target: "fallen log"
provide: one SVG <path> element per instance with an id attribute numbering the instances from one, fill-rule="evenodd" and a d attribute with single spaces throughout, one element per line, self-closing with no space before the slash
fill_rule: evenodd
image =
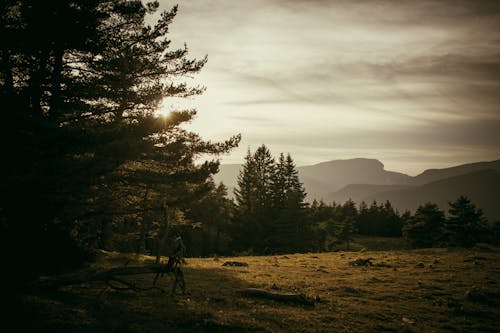
<path id="1" fill-rule="evenodd" d="M 255 288 L 246 288 L 243 293 L 245 296 L 250 297 L 268 299 L 276 301 L 294 303 L 311 306 L 314 306 L 315 303 L 313 299 L 307 298 L 305 295 L 292 293 L 283 293 L 271 291 Z"/>
<path id="2" fill-rule="evenodd" d="M 244 267 L 248 267 L 248 264 L 244 262 L 232 261 L 225 261 L 222 266 L 229 266 Z"/>
<path id="3" fill-rule="evenodd" d="M 135 275 L 157 273 L 161 273 L 165 265 L 149 264 L 150 265 L 133 266 L 117 267 L 105 270 L 101 269 L 82 270 L 77 272 L 57 275 L 40 277 L 35 282 L 35 286 L 43 288 L 61 287 L 69 285 L 78 284 L 96 281 L 105 281 L 116 276 Z"/>
<path id="4" fill-rule="evenodd" d="M 32 285 L 33 288 L 41 289 L 50 289 L 79 284 L 100 281 L 115 289 L 128 289 L 138 291 L 154 289 L 163 290 L 155 285 L 159 276 L 163 276 L 164 274 L 173 273 L 175 277 L 172 293 L 174 293 L 178 283 L 184 294 L 185 286 L 184 276 L 182 270 L 169 262 L 168 264 L 150 264 L 134 266 L 115 267 L 108 269 L 94 269 L 82 270 L 77 272 L 50 276 L 43 276 L 38 278 Z M 156 274 L 153 283 L 153 287 L 140 287 L 130 282 L 124 281 L 121 277 L 125 276 L 140 275 L 142 274 Z M 119 287 L 112 284 L 114 281 L 126 287 Z"/>

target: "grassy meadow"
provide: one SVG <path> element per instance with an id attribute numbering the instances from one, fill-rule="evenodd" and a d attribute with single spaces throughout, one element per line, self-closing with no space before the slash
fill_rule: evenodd
<path id="1" fill-rule="evenodd" d="M 228 258 L 188 258 L 184 269 L 188 294 L 172 296 L 157 290 L 139 292 L 111 289 L 103 283 L 95 282 L 64 287 L 56 291 L 34 291 L 26 299 L 26 304 L 33 312 L 33 326 L 55 332 L 500 332 L 500 248 L 476 248 L 466 250 L 458 249 L 391 250 L 373 251 L 363 250 L 327 253 L 316 253 Z M 302 294 L 315 301 L 312 306 L 248 297 L 243 294 L 244 289 L 251 287 L 277 292 Z M 153 257 L 106 253 L 94 265 L 102 268 L 123 265 L 128 259 L 138 263 L 152 261 Z M 154 277 L 150 274 L 131 277 L 126 279 L 143 286 L 150 286 Z M 169 291 L 173 277 L 165 276 L 158 281 L 161 287 Z M 370 259 L 373 266 L 353 266 L 349 264 L 358 259 Z M 222 266 L 225 261 L 243 262 L 249 266 Z"/>

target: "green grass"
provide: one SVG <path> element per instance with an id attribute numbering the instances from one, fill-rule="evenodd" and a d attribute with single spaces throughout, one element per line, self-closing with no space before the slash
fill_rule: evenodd
<path id="1" fill-rule="evenodd" d="M 37 311 L 39 325 L 54 332 L 298 332 L 500 332 L 500 250 L 425 249 L 413 250 L 345 252 L 213 259 L 188 259 L 184 269 L 189 295 L 172 297 L 156 290 L 139 292 L 113 290 L 98 282 L 62 288 L 56 292 L 35 292 L 26 298 L 27 304 Z M 268 300 L 247 298 L 241 292 L 250 286 L 276 291 L 300 293 L 318 300 L 314 307 L 289 304 Z M 128 256 L 111 252 L 94 265 L 110 267 L 123 264 Z M 351 267 L 349 262 L 360 258 L 372 258 L 375 267 Z M 144 286 L 150 285 L 154 277 L 147 275 L 128 279 Z M 228 260 L 247 262 L 249 267 L 221 266 Z M 164 277 L 159 283 L 163 287 L 169 290 L 172 279 Z M 138 262 L 152 260 L 144 255 L 131 258 Z"/>

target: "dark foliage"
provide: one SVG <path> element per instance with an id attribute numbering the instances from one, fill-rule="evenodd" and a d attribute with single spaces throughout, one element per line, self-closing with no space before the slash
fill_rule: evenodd
<path id="1" fill-rule="evenodd" d="M 419 206 L 414 215 L 405 222 L 403 229 L 403 236 L 415 247 L 432 247 L 440 244 L 443 239 L 443 227 L 445 220 L 445 216 L 443 211 L 441 211 L 437 205 L 432 203 L 428 203 L 422 206 Z"/>
<path id="2" fill-rule="evenodd" d="M 1 169 L 2 175 L 0 212 L 2 243 L 6 252 L 25 268 L 24 260 L 30 260 L 29 270 L 20 275 L 27 279 L 39 273 L 63 270 L 80 263 L 89 247 L 109 247 L 105 234 L 127 230 L 141 233 L 152 231 L 163 235 L 168 234 L 169 216 L 180 216 L 184 207 L 211 191 L 206 179 L 218 170 L 218 160 L 212 160 L 197 166 L 193 161 L 202 154 L 218 154 L 226 152 L 239 142 L 238 135 L 221 144 L 204 141 L 197 135 L 178 127 L 196 116 L 193 110 L 171 112 L 170 117 L 158 117 L 155 113 L 164 98 L 193 96 L 203 92 L 204 87 L 191 87 L 181 81 L 184 76 L 197 73 L 206 62 L 206 58 L 199 60 L 187 58 L 187 48 L 170 50 L 167 35 L 169 26 L 176 14 L 178 8 L 162 13 L 154 27 L 144 25 L 145 15 L 157 11 L 158 3 L 143 5 L 140 1 L 102 0 L 39 1 L 29 0 L 7 0 L 1 2 L 0 32 L 2 36 L 0 83 L 1 91 L 0 102 L 5 112 L 0 131 L 4 158 Z"/>
<path id="3" fill-rule="evenodd" d="M 235 248 L 239 250 L 249 250 L 254 253 L 269 253 L 295 251 L 302 251 L 310 248 L 312 241 L 312 233 L 306 213 L 305 194 L 303 186 L 298 177 L 298 172 L 291 156 L 281 154 L 276 163 L 266 146 L 262 145 L 253 154 L 248 151 L 243 168 L 238 177 L 238 187 L 235 191 L 236 200 L 235 231 Z"/>
<path id="4" fill-rule="evenodd" d="M 482 240 L 486 240 L 487 222 L 485 218 L 484 218 L 482 210 L 477 208 L 468 197 L 460 196 L 456 201 L 448 203 L 450 207 L 448 211 L 449 216 L 444 223 L 444 232 L 450 245 L 469 247 Z"/>

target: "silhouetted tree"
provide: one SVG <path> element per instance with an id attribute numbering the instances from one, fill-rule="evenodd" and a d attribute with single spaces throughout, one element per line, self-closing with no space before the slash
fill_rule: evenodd
<path id="1" fill-rule="evenodd" d="M 163 98 L 192 96 L 203 92 L 203 87 L 190 87 L 181 81 L 184 76 L 198 73 L 207 59 L 195 60 L 187 58 L 187 49 L 169 50 L 168 27 L 176 13 L 176 8 L 163 13 L 153 27 L 146 27 L 144 17 L 158 10 L 158 2 L 143 5 L 139 0 L 105 2 L 96 0 L 42 1 L 25 0 L 1 2 L 8 15 L 2 17 L 0 30 L 6 33 L 6 43 L 2 44 L 1 103 L 8 111 L 1 129 L 4 152 L 11 162 L 2 164 L 2 172 L 6 180 L 2 185 L 2 192 L 10 194 L 1 203 L 2 235 L 9 235 L 3 245 L 14 248 L 12 239 L 23 242 L 20 255 L 32 258 L 31 272 L 36 273 L 42 269 L 56 269 L 76 260 L 75 252 L 69 251 L 70 243 L 90 243 L 94 235 L 121 224 L 120 229 L 134 221 L 141 221 L 136 227 L 168 222 L 170 214 L 182 209 L 188 200 L 197 200 L 207 191 L 206 178 L 217 171 L 218 161 L 214 160 L 201 164 L 193 163 L 202 154 L 217 154 L 226 152 L 240 141 L 238 136 L 219 144 L 204 141 L 196 134 L 183 129 L 179 126 L 196 116 L 193 110 L 172 112 L 168 118 L 154 115 Z M 147 211 L 150 216 L 141 220 L 137 217 Z"/>
<path id="2" fill-rule="evenodd" d="M 236 219 L 239 229 L 237 241 L 241 249 L 247 249 L 251 248 L 258 253 L 269 246 L 271 232 L 270 232 L 272 217 L 273 195 L 273 189 L 272 178 L 274 170 L 274 160 L 266 146 L 262 145 L 252 154 L 248 151 L 243 167 L 238 177 L 238 186 L 235 190 L 235 194 L 237 207 Z"/>
<path id="3" fill-rule="evenodd" d="M 426 203 L 425 205 L 419 206 L 412 218 L 407 220 L 403 228 L 403 236 L 415 247 L 431 247 L 436 245 L 439 239 L 441 239 L 443 234 L 443 226 L 445 219 L 444 212 L 440 210 L 436 204 L 430 203 Z"/>
<path id="4" fill-rule="evenodd" d="M 227 189 L 222 183 L 217 186 L 214 183 L 209 193 L 198 202 L 193 203 L 187 212 L 186 217 L 191 220 L 199 223 L 199 227 L 193 229 L 191 226 L 184 228 L 183 233 L 188 254 L 192 256 L 204 256 L 216 254 L 230 254 L 230 249 L 231 235 L 233 231 L 232 221 L 233 221 L 235 207 L 233 202 L 227 198 Z"/>
<path id="5" fill-rule="evenodd" d="M 321 201 L 314 200 L 310 206 L 308 210 L 308 217 L 310 221 L 313 237 L 313 249 L 317 251 L 322 251 L 327 250 L 327 239 L 328 237 L 327 224 L 330 219 L 333 218 L 335 209 Z"/>
<path id="6" fill-rule="evenodd" d="M 1 234 L 6 238 L 1 243 L 8 249 L 17 249 L 19 258 L 32 257 L 32 264 L 26 278 L 42 269 L 60 268 L 61 264 L 79 262 L 78 254 L 69 235 L 70 227 L 62 214 L 68 202 L 79 202 L 80 194 L 95 176 L 90 168 L 75 168 L 76 164 L 84 166 L 92 157 L 79 150 L 84 129 L 78 131 L 67 124 L 60 114 L 71 112 L 76 102 L 74 97 L 77 91 L 68 92 L 69 87 L 81 78 L 70 67 L 72 63 L 77 69 L 82 58 L 97 54 L 100 42 L 99 27 L 109 16 L 108 12 L 99 7 L 100 1 L 54 1 L 49 3 L 31 0 L 15 1 L 1 1 L 2 13 L 0 23 L 2 39 L 0 92 L 0 103 L 4 112 L 0 130 L 3 154 L 10 161 L 0 166 L 4 180 L 1 185 L 1 191 L 4 196 L 0 203 L 0 219 L 4 221 Z M 85 171 L 89 176 L 82 178 Z"/>
<path id="7" fill-rule="evenodd" d="M 312 232 L 307 213 L 305 199 L 306 194 L 302 184 L 299 179 L 295 164 L 290 155 L 281 154 L 276 163 L 266 146 L 262 145 L 252 154 L 249 150 L 245 158 L 245 163 L 238 177 L 238 186 L 235 193 L 237 208 L 236 221 L 239 228 L 239 238 L 236 242 L 240 245 L 240 249 L 252 249 L 258 253 L 262 251 L 297 251 L 312 247 Z"/>
<path id="8" fill-rule="evenodd" d="M 365 203 L 361 203 L 357 221 L 357 226 L 360 234 L 375 236 L 400 237 L 402 233 L 403 220 L 397 211 L 394 209 L 389 201 L 384 204 L 378 204 L 375 200 L 368 208 Z"/>
<path id="9" fill-rule="evenodd" d="M 356 222 L 354 218 L 350 217 L 346 217 L 341 220 L 329 220 L 327 226 L 327 230 L 334 243 L 345 243 L 347 251 L 350 249 L 350 242 L 354 240 L 354 236 L 357 232 Z"/>
<path id="10" fill-rule="evenodd" d="M 485 218 L 481 209 L 477 209 L 475 205 L 466 196 L 461 196 L 453 202 L 449 202 L 450 207 L 448 211 L 449 216 L 444 223 L 444 227 L 446 235 L 451 245 L 468 247 L 472 246 L 477 242 L 482 239 L 487 228 L 487 223 Z"/>
<path id="11" fill-rule="evenodd" d="M 310 222 L 305 210 L 306 206 L 305 200 L 306 194 L 303 186 L 299 179 L 295 164 L 289 153 L 285 158 L 281 153 L 272 179 L 273 187 L 273 200 L 274 198 L 273 215 L 277 217 L 273 223 L 273 242 L 272 247 L 284 252 L 289 251 L 302 251 L 311 247 L 312 241 L 312 232 Z"/>

